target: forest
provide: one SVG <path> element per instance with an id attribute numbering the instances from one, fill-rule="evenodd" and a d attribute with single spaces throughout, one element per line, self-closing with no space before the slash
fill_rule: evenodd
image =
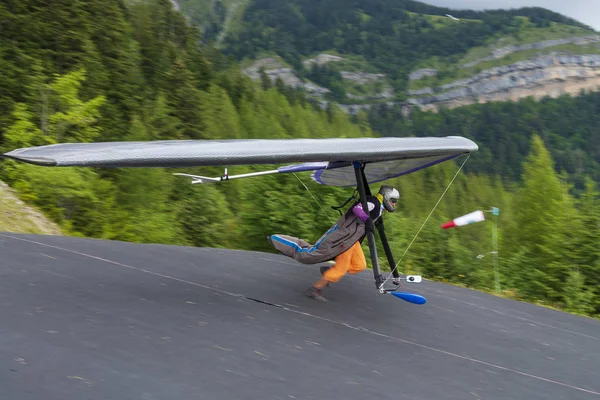
<path id="1" fill-rule="evenodd" d="M 51 8 L 42 2 L 9 0 L 0 4 L 0 64 L 0 152 L 21 147 L 66 142 L 178 139 L 366 137 L 384 135 L 462 135 L 475 139 L 481 150 L 471 156 L 445 193 L 465 158 L 389 181 L 402 193 L 397 212 L 386 217 L 386 230 L 401 273 L 422 273 L 424 277 L 495 293 L 492 227 L 498 227 L 499 295 L 537 303 L 596 317 L 600 315 L 600 204 L 598 189 L 598 95 L 591 94 L 575 98 L 472 106 L 436 113 L 414 111 L 410 118 L 397 116 L 398 109 L 380 109 L 351 118 L 335 107 L 320 110 L 295 91 L 278 84 L 256 83 L 242 74 L 234 59 L 203 43 L 201 36 L 167 0 L 124 3 L 116 0 L 55 2 Z M 287 233 L 313 241 L 332 225 L 338 214 L 330 207 L 342 204 L 353 190 L 318 186 L 306 174 L 270 176 L 228 182 L 221 185 L 190 185 L 186 179 L 171 175 L 175 172 L 221 175 L 221 168 L 139 169 L 45 168 L 3 160 L 0 164 L 0 178 L 18 190 L 23 200 L 40 208 L 70 235 L 137 242 L 273 251 L 264 237 L 273 233 Z M 477 209 L 488 210 L 494 206 L 501 212 L 485 222 L 447 231 L 440 229 L 440 223 Z M 270 168 L 245 166 L 229 168 L 230 174 Z"/>
<path id="2" fill-rule="evenodd" d="M 468 137 L 480 144 L 481 154 L 469 164 L 466 170 L 500 176 L 507 181 L 520 181 L 523 171 L 521 166 L 531 149 L 531 137 L 535 134 L 539 135 L 552 155 L 556 173 L 565 173 L 565 179 L 574 186 L 574 193 L 584 188 L 586 178 L 592 178 L 596 183 L 600 183 L 600 92 L 587 92 L 576 96 L 564 95 L 557 98 L 545 97 L 540 102 L 528 97 L 515 102 L 490 102 L 451 109 L 441 108 L 438 112 L 412 109 L 409 117 L 402 112 L 402 108 L 383 105 L 372 108 L 366 117 L 372 129 L 384 136 L 445 136 L 458 135 Z"/>
<path id="3" fill-rule="evenodd" d="M 264 52 L 278 54 L 295 69 L 299 76 L 304 76 L 307 72 L 302 62 L 303 57 L 333 50 L 342 54 L 358 55 L 368 60 L 369 64 L 388 75 L 395 91 L 399 93 L 398 101 L 406 91 L 409 73 L 422 61 L 432 57 L 458 59 L 473 47 L 484 45 L 490 39 L 501 36 L 519 35 L 524 20 L 514 17 L 528 17 L 536 27 L 546 27 L 553 23 L 559 23 L 571 26 L 589 34 L 593 30 L 576 21 L 545 9 L 533 7 L 516 9 L 479 12 L 466 10 L 451 10 L 408 0 L 334 0 L 330 1 L 298 0 L 283 1 L 275 0 L 253 0 L 247 5 L 240 23 L 226 37 L 222 47 L 225 53 L 233 55 L 238 60 L 258 58 Z M 466 22 L 436 25 L 436 21 L 422 14 L 442 16 L 450 13 Z"/>

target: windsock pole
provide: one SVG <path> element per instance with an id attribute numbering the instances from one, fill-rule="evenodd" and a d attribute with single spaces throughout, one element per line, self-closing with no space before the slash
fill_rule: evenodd
<path id="1" fill-rule="evenodd" d="M 500 211 L 498 207 L 492 207 L 492 209 L 484 211 L 480 210 L 458 217 L 441 225 L 441 229 L 448 229 L 468 225 L 474 223 L 485 221 L 486 217 L 485 213 L 490 213 L 494 216 L 498 216 Z M 498 268 L 498 245 L 497 224 L 496 217 L 491 219 L 492 224 L 491 228 L 492 232 L 492 243 L 494 250 L 490 253 L 493 253 L 493 264 L 495 288 L 497 293 L 500 293 L 501 289 Z"/>
<path id="2" fill-rule="evenodd" d="M 498 267 L 498 242 L 497 227 L 497 223 L 496 218 L 493 218 L 492 225 L 492 233 L 493 255 L 493 265 L 494 273 L 495 289 L 497 293 L 501 293 L 501 288 Z M 499 208 L 493 207 L 491 211 L 494 216 L 499 216 Z"/>

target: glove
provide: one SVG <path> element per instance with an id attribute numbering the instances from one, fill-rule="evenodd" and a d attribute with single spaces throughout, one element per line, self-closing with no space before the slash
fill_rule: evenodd
<path id="1" fill-rule="evenodd" d="M 373 232 L 374 230 L 374 224 L 372 219 L 371 218 L 367 218 L 367 219 L 365 222 L 365 231 L 366 233 Z"/>

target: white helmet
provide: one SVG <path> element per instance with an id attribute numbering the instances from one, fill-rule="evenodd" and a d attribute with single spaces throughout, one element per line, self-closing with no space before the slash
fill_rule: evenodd
<path id="1" fill-rule="evenodd" d="M 382 197 L 382 203 L 385 209 L 389 212 L 395 212 L 395 205 L 397 201 L 400 197 L 398 190 L 391 186 L 384 185 L 380 187 L 379 193 Z"/>

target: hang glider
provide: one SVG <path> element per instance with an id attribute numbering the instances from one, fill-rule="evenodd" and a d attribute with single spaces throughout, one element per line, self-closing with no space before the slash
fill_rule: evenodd
<path id="1" fill-rule="evenodd" d="M 470 140 L 462 137 L 452 136 L 446 137 L 298 139 L 199 140 L 181 140 L 132 142 L 68 143 L 19 149 L 3 154 L 4 157 L 42 166 L 131 167 L 194 167 L 201 166 L 300 163 L 281 167 L 274 170 L 231 176 L 226 173 L 218 178 L 186 174 L 177 174 L 193 178 L 192 183 L 205 183 L 270 174 L 312 171 L 312 178 L 320 184 L 332 186 L 356 186 L 354 167 L 356 162 L 365 164 L 364 172 L 368 183 L 375 183 L 417 171 L 468 153 L 478 151 L 478 146 Z"/>
<path id="2" fill-rule="evenodd" d="M 332 186 L 356 186 L 363 209 L 368 209 L 366 197 L 371 195 L 369 184 L 411 173 L 478 150 L 478 146 L 472 141 L 463 137 L 451 136 L 447 137 L 291 139 L 201 140 L 182 140 L 135 142 L 68 143 L 17 149 L 2 155 L 4 157 L 41 166 L 61 167 L 185 167 L 296 163 L 271 170 L 230 176 L 225 168 L 225 174 L 219 177 L 210 177 L 181 173 L 175 174 L 192 178 L 192 183 L 211 183 L 262 175 L 311 171 L 313 179 L 320 184 Z M 380 270 L 374 233 L 370 231 L 367 235 L 376 286 L 381 293 L 387 293 L 412 303 L 425 304 L 425 298 L 419 295 L 384 288 L 385 281 Z M 384 229 L 383 222 L 379 221 L 377 228 L 389 264 L 396 266 Z M 401 278 L 410 283 L 418 283 L 422 279 L 417 276 L 400 277 L 396 267 L 391 270 L 396 285 Z"/>

